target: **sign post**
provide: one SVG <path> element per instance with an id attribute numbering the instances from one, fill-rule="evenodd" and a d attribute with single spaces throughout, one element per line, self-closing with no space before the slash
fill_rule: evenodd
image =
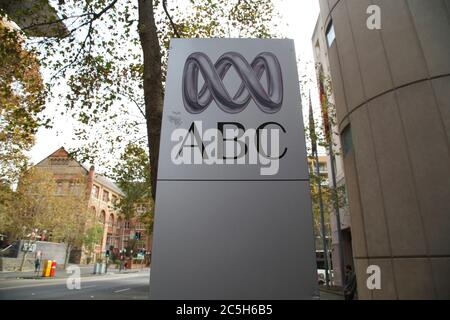
<path id="1" fill-rule="evenodd" d="M 157 191 L 150 293 L 151 299 L 312 299 L 317 293 L 317 279 L 307 158 L 294 45 L 291 40 L 227 39 L 176 39 L 171 41 L 162 128 Z"/>

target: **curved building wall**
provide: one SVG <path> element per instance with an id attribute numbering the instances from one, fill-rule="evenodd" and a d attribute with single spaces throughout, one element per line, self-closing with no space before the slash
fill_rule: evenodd
<path id="1" fill-rule="evenodd" d="M 353 246 L 358 283 L 358 291 L 360 299 L 450 299 L 450 0 L 319 0 L 325 31 L 332 22 L 336 36 L 335 40 L 328 49 L 339 128 L 344 147 L 344 162 L 351 216 Z M 368 290 L 366 284 L 368 265 L 381 266 L 381 290 Z M 369 16 L 366 12 L 369 5 L 378 5 L 381 9 L 381 30 L 368 30 L 366 23 Z"/>

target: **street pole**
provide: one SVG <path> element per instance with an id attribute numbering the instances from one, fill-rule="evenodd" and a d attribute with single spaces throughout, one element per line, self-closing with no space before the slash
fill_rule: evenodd
<path id="1" fill-rule="evenodd" d="M 33 228 L 31 232 L 29 237 L 30 237 L 27 243 L 26 251 L 23 252 L 23 255 L 19 270 L 21 271 L 19 272 L 23 272 L 23 270 L 27 255 L 30 250 L 31 246 L 31 245 L 36 242 L 36 238 L 38 230 L 38 229 Z M 19 253 L 21 249 L 22 248 L 19 248 Z M 34 242 L 33 241 L 34 239 Z"/>
<path id="2" fill-rule="evenodd" d="M 122 231 L 121 244 L 121 248 L 123 252 L 124 246 L 124 233 L 125 225 L 125 221 L 123 221 L 122 224 Z"/>
<path id="3" fill-rule="evenodd" d="M 321 229 L 323 244 L 325 271 L 326 286 L 329 287 L 330 285 L 329 269 L 328 256 L 327 244 L 325 224 L 324 211 L 324 207 L 322 193 L 321 183 L 320 166 L 318 153 L 317 146 L 317 139 L 315 131 L 315 125 L 311 97 L 311 93 L 309 93 L 309 130 L 311 142 L 312 152 L 313 157 L 315 161 L 316 169 L 317 180 L 317 184 L 319 199 L 320 214 L 321 224 Z"/>
<path id="4" fill-rule="evenodd" d="M 325 271 L 326 286 L 328 287 L 330 286 L 329 267 L 328 258 L 328 254 L 325 223 L 324 212 L 324 207 L 322 195 L 322 191 L 320 177 L 320 167 L 318 153 L 316 150 L 315 155 L 316 169 L 316 173 L 318 181 L 317 185 L 318 187 L 319 200 L 320 214 L 322 235 L 324 255 Z"/>

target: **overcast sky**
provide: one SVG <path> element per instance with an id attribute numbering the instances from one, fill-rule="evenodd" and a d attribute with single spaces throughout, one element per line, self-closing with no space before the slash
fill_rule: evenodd
<path id="1" fill-rule="evenodd" d="M 319 7 L 318 0 L 274 0 L 275 5 L 281 16 L 283 25 L 285 25 L 281 31 L 285 38 L 295 39 L 296 52 L 299 60 L 299 70 L 305 70 L 310 77 L 314 77 L 313 53 L 312 49 L 311 40 L 312 35 L 319 12 Z M 73 128 L 74 120 L 67 117 L 55 115 L 55 123 L 53 129 L 49 130 L 45 129 L 40 129 L 37 135 L 36 144 L 28 154 L 33 164 L 41 160 L 60 147 L 64 146 L 68 149 L 77 147 L 77 142 L 72 140 L 73 136 Z M 311 86 L 314 104 L 317 105 L 318 99 L 315 92 L 315 87 Z M 304 118 L 307 119 L 307 101 L 303 101 Z M 52 113 L 52 106 L 49 106 L 47 112 Z"/>

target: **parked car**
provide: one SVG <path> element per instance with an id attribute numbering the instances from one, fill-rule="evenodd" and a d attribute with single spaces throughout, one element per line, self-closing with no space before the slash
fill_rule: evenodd
<path id="1" fill-rule="evenodd" d="M 317 269 L 318 280 L 318 284 L 321 285 L 325 285 L 326 282 L 325 269 Z M 330 284 L 332 284 L 332 282 L 334 275 L 333 270 L 329 271 L 330 280 Z"/>

